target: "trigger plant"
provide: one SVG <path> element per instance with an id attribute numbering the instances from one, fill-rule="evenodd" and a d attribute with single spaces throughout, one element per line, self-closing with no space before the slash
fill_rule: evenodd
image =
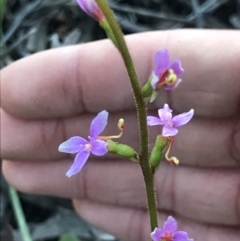
<path id="1" fill-rule="evenodd" d="M 104 110 L 97 114 L 90 124 L 90 133 L 87 139 L 80 136 L 74 136 L 59 145 L 59 151 L 76 155 L 73 163 L 70 167 L 66 174 L 69 177 L 78 174 L 86 163 L 91 154 L 98 156 L 102 156 L 108 153 L 116 155 L 120 158 L 126 159 L 140 166 L 145 184 L 149 217 L 150 221 L 151 237 L 153 241 L 193 241 L 193 239 L 189 239 L 187 233 L 183 231 L 176 231 L 177 227 L 177 222 L 171 215 L 164 224 L 163 228 L 159 228 L 158 223 L 158 215 L 156 195 L 155 190 L 154 175 L 157 175 L 157 169 L 161 167 L 160 163 L 164 157 L 168 162 L 178 165 L 180 161 L 175 157 L 169 157 L 170 151 L 173 145 L 174 139 L 179 132 L 178 128 L 186 124 L 193 118 L 194 110 L 192 109 L 187 112 L 173 116 L 173 111 L 167 103 L 158 112 L 159 117 L 151 116 L 147 116 L 147 105 L 155 100 L 160 91 L 173 91 L 181 82 L 181 77 L 184 71 L 180 60 L 171 60 L 168 49 L 163 48 L 157 51 L 154 57 L 153 69 L 149 74 L 149 78 L 142 87 L 122 32 L 111 9 L 105 0 L 76 0 L 81 9 L 98 21 L 102 28 L 106 31 L 107 35 L 119 52 L 125 65 L 129 78 L 135 103 L 138 121 L 139 145 L 139 150 L 136 150 L 128 144 L 116 141 L 116 138 L 120 140 L 123 134 L 128 131 L 122 118 L 118 122 L 118 128 L 121 134 L 108 136 L 104 135 L 100 135 L 107 126 L 108 118 L 108 112 Z M 149 141 L 148 126 L 153 126 L 158 125 L 162 126 L 161 130 L 157 133 L 155 145 L 149 152 Z M 122 89 L 118 91 L 125 92 Z"/>

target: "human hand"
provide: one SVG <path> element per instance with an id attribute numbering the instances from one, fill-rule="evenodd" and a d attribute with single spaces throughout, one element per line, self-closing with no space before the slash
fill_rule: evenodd
<path id="1" fill-rule="evenodd" d="M 132 93 L 125 68 L 118 52 L 108 40 L 84 45 L 68 47 L 44 52 L 16 62 L 1 71 L 1 153 L 3 161 L 3 173 L 10 184 L 24 192 L 51 195 L 72 198 L 77 212 L 92 224 L 113 234 L 124 240 L 150 240 L 150 230 L 147 212 L 145 189 L 140 167 L 136 164 L 108 155 L 101 158 L 91 157 L 80 173 L 70 178 L 64 176 L 75 158 L 57 151 L 60 143 L 75 135 L 88 136 L 90 122 L 96 113 L 104 109 L 110 112 L 109 124 L 106 129 L 106 134 L 115 134 L 117 130 L 117 122 L 120 117 L 125 119 L 126 131 L 121 141 L 137 148 L 138 136 Z M 179 158 L 181 164 L 177 167 L 163 161 L 156 175 L 156 184 L 159 213 L 159 225 L 163 222 L 169 214 L 173 214 L 179 224 L 179 229 L 187 231 L 195 241 L 239 240 L 240 234 L 240 96 L 240 33 L 236 31 L 208 31 L 181 30 L 175 31 L 138 34 L 127 38 L 139 78 L 143 84 L 152 72 L 154 53 L 161 48 L 167 48 L 172 59 L 181 59 L 185 71 L 183 81 L 176 91 L 168 92 L 161 92 L 156 100 L 149 107 L 149 114 L 157 116 L 157 109 L 167 102 L 177 113 L 195 109 L 195 116 L 189 124 L 181 128 L 176 138 L 172 154 Z M 154 143 L 156 135 L 160 133 L 159 127 L 150 127 L 150 143 Z"/>

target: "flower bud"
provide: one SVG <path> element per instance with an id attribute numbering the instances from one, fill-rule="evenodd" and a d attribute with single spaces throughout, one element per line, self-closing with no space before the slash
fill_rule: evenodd
<path id="1" fill-rule="evenodd" d="M 114 34 L 104 14 L 100 8 L 95 0 L 77 0 L 78 3 L 82 9 L 84 11 L 91 16 L 97 20 L 102 28 L 104 29 L 106 33 L 109 38 L 113 43 L 116 47 L 118 47 L 117 42 L 115 38 Z"/>
<path id="2" fill-rule="evenodd" d="M 115 142 L 111 140 L 108 140 L 107 142 L 108 144 L 107 148 L 110 153 L 113 153 L 119 156 L 124 158 L 129 159 L 134 162 L 139 162 L 139 157 L 136 151 L 131 147 L 127 145 Z"/>
<path id="3" fill-rule="evenodd" d="M 99 7 L 95 0 L 77 0 L 78 3 L 82 9 L 84 11 L 88 14 L 90 15 L 98 21 L 100 22 L 104 20 L 105 18 L 104 14 L 103 13 Z"/>

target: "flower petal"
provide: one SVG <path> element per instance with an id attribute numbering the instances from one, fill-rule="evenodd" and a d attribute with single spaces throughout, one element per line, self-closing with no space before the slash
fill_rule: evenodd
<path id="1" fill-rule="evenodd" d="M 188 112 L 186 112 L 181 114 L 174 117 L 173 117 L 172 121 L 174 125 L 174 127 L 176 127 L 184 125 L 189 122 L 192 118 L 194 114 L 194 110 L 192 109 Z"/>
<path id="2" fill-rule="evenodd" d="M 168 104 L 164 104 L 164 105 L 163 109 L 159 109 L 158 112 L 160 118 L 164 123 L 171 120 L 172 118 L 172 111 L 169 107 Z"/>
<path id="3" fill-rule="evenodd" d="M 194 241 L 193 239 L 189 239 L 188 236 L 187 232 L 182 231 L 178 231 L 174 233 L 173 236 L 173 241 Z"/>
<path id="4" fill-rule="evenodd" d="M 81 171 L 82 168 L 86 162 L 90 154 L 90 151 L 84 151 L 79 153 L 78 153 L 75 158 L 73 163 L 70 168 L 66 174 L 66 176 L 71 177 L 71 176 L 76 174 Z"/>
<path id="5" fill-rule="evenodd" d="M 152 88 L 155 89 L 156 89 L 158 81 L 159 81 L 159 77 L 153 72 L 151 76 L 151 82 L 150 80 Z"/>
<path id="6" fill-rule="evenodd" d="M 78 3 L 84 12 L 85 11 L 87 13 L 89 13 L 86 5 L 86 0 L 77 0 Z"/>
<path id="7" fill-rule="evenodd" d="M 91 15 L 95 13 L 99 8 L 95 0 L 77 0 L 78 3 L 82 9 L 82 10 Z"/>
<path id="8" fill-rule="evenodd" d="M 167 217 L 169 218 L 164 222 L 164 224 L 163 228 L 164 232 L 167 232 L 172 234 L 177 228 L 177 223 L 175 219 L 171 216 Z"/>
<path id="9" fill-rule="evenodd" d="M 147 116 L 147 125 L 151 126 L 156 125 L 164 125 L 164 121 L 163 123 L 162 120 L 159 118 L 152 116 Z"/>
<path id="10" fill-rule="evenodd" d="M 105 128 L 107 124 L 108 116 L 108 112 L 104 110 L 105 111 L 100 112 L 93 120 L 90 127 L 90 137 L 94 139 L 96 139 L 99 135 Z"/>
<path id="11" fill-rule="evenodd" d="M 155 55 L 155 69 L 154 71 L 157 76 L 158 76 L 167 70 L 169 66 L 170 58 L 169 54 L 167 49 L 162 49 L 158 51 L 157 52 Z"/>
<path id="12" fill-rule="evenodd" d="M 166 136 L 164 137 L 171 136 L 175 136 L 178 132 L 179 131 L 175 128 L 171 127 L 167 125 L 164 125 L 163 129 L 162 130 L 162 136 Z"/>
<path id="13" fill-rule="evenodd" d="M 107 142 L 100 140 L 95 140 L 90 144 L 92 144 L 92 148 L 91 150 L 93 154 L 97 156 L 101 156 L 105 155 L 108 151 L 107 146 L 108 145 Z"/>
<path id="14" fill-rule="evenodd" d="M 58 149 L 61 152 L 68 153 L 72 154 L 80 152 L 84 150 L 85 146 L 88 142 L 88 141 L 81 137 L 77 136 L 76 136 L 69 139 L 61 144 L 60 145 Z"/>
<path id="15" fill-rule="evenodd" d="M 182 68 L 181 63 L 179 60 L 174 60 L 176 61 L 173 61 L 169 68 L 173 70 L 175 74 L 179 77 L 180 76 L 184 73 L 184 69 Z"/>
<path id="16" fill-rule="evenodd" d="M 174 110 L 170 109 L 169 105 L 165 103 L 163 109 L 168 112 L 172 112 Z"/>
<path id="17" fill-rule="evenodd" d="M 151 237 L 153 241 L 158 241 L 162 238 L 161 237 L 164 233 L 164 231 L 163 230 L 159 228 L 155 228 L 153 232 L 151 233 Z"/>

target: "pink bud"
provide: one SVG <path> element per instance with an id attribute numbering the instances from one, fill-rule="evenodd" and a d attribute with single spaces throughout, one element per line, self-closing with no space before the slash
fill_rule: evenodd
<path id="1" fill-rule="evenodd" d="M 105 17 L 103 13 L 99 7 L 95 0 L 77 0 L 78 3 L 82 9 L 84 11 L 88 14 L 90 15 L 98 21 L 100 22 L 100 21 L 104 20 Z"/>

